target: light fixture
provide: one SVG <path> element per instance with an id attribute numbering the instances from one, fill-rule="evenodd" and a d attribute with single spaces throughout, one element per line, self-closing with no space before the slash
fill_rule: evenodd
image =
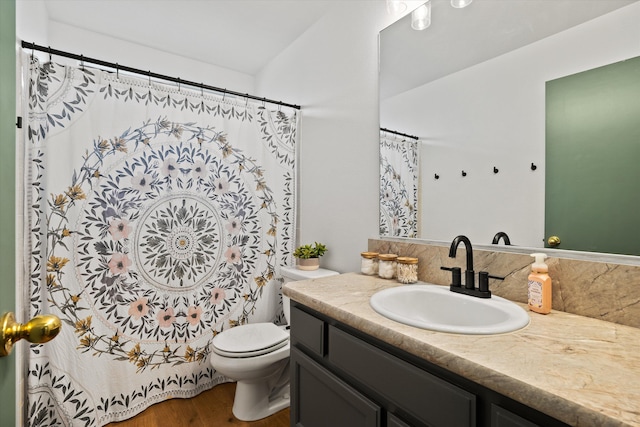
<path id="1" fill-rule="evenodd" d="M 467 6 L 472 3 L 473 0 L 451 0 L 451 6 L 455 8 L 463 8 Z"/>
<path id="2" fill-rule="evenodd" d="M 406 3 L 404 1 L 398 0 L 386 0 L 387 13 L 393 15 L 401 13 L 405 11 L 407 7 Z"/>
<path id="3" fill-rule="evenodd" d="M 430 0 L 413 11 L 411 15 L 411 27 L 415 30 L 423 30 L 429 27 L 431 23 L 431 5 Z"/>

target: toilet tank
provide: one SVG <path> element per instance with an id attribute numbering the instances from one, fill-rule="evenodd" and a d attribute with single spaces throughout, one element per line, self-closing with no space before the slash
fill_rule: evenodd
<path id="1" fill-rule="evenodd" d="M 284 280 L 283 285 L 289 282 L 303 280 L 316 279 L 341 274 L 335 271 L 320 268 L 315 270 L 310 271 L 300 270 L 295 267 L 282 267 L 280 271 Z M 285 317 L 288 324 L 290 323 L 290 298 L 283 294 L 283 308 Z"/>

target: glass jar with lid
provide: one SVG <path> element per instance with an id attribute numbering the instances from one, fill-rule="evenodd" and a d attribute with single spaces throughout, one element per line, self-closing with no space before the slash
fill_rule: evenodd
<path id="1" fill-rule="evenodd" d="M 361 252 L 361 273 L 367 275 L 378 275 L 378 252 Z"/>
<path id="2" fill-rule="evenodd" d="M 378 277 L 386 279 L 391 279 L 396 276 L 397 256 L 396 254 L 379 254 L 378 257 L 379 262 L 378 269 Z"/>
<path id="3" fill-rule="evenodd" d="M 418 258 L 408 257 L 397 257 L 397 280 L 401 283 L 405 284 L 416 283 L 418 279 Z"/>

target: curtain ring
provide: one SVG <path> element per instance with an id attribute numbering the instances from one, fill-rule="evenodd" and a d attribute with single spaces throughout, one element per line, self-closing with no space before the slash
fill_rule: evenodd
<path id="1" fill-rule="evenodd" d="M 119 65 L 120 64 L 116 63 L 116 79 L 119 80 Z"/>
<path id="2" fill-rule="evenodd" d="M 226 95 L 227 90 L 226 87 L 223 91 L 223 96 L 222 101 L 224 102 Z"/>
<path id="3" fill-rule="evenodd" d="M 178 88 L 178 92 L 180 92 L 181 88 L 181 79 L 179 78 L 177 78 Z"/>
<path id="4" fill-rule="evenodd" d="M 31 61 L 35 60 L 34 59 L 34 53 L 35 47 L 35 43 L 32 43 L 32 46 Z"/>
<path id="5" fill-rule="evenodd" d="M 248 105 L 249 95 L 247 94 L 244 95 L 246 96 L 245 107 L 249 106 Z"/>
<path id="6" fill-rule="evenodd" d="M 82 71 L 86 71 L 84 69 L 84 61 L 83 56 L 81 53 L 80 63 L 80 67 Z"/>
<path id="7" fill-rule="evenodd" d="M 52 55 L 51 48 L 49 45 L 48 50 L 49 58 L 49 62 L 53 61 L 52 60 Z"/>
<path id="8" fill-rule="evenodd" d="M 201 92 L 201 97 L 205 96 L 204 95 L 204 83 L 202 83 L 200 84 Z"/>
<path id="9" fill-rule="evenodd" d="M 148 74 L 148 84 L 150 88 L 151 86 L 151 72 L 149 69 Z"/>

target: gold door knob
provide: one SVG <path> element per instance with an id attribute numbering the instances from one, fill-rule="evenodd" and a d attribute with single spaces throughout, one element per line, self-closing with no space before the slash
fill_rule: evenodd
<path id="1" fill-rule="evenodd" d="M 3 314 L 0 320 L 0 357 L 9 355 L 15 342 L 24 339 L 32 343 L 45 343 L 57 336 L 60 331 L 62 323 L 60 319 L 54 315 L 38 315 L 25 324 L 20 324 L 15 321 L 15 315 L 11 312 Z"/>
<path id="2" fill-rule="evenodd" d="M 550 247 L 556 247 L 560 245 L 561 241 L 559 237 L 557 236 L 550 236 L 547 241 L 547 242 Z"/>

